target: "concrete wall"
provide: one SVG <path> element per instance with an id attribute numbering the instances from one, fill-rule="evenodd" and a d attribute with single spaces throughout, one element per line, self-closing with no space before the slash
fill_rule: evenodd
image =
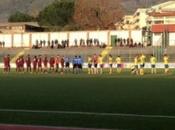
<path id="1" fill-rule="evenodd" d="M 76 32 L 69 32 L 69 38 L 70 46 L 73 46 L 75 44 L 75 40 L 77 40 L 77 44 L 80 45 L 80 40 L 82 39 L 86 41 L 87 37 L 87 32 L 83 31 L 80 31 Z"/>
<path id="2" fill-rule="evenodd" d="M 106 30 L 104 31 L 81 31 L 63 32 L 56 32 L 32 33 L 26 33 L 20 34 L 22 33 L 14 34 L 0 34 L 0 42 L 4 41 L 5 43 L 5 47 L 31 47 L 31 46 L 36 44 L 36 41 L 45 40 L 47 44 L 47 41 L 58 40 L 58 41 L 60 44 L 62 40 L 67 40 L 67 38 L 70 42 L 70 46 L 74 46 L 75 44 L 75 39 L 77 39 L 79 46 L 80 42 L 78 42 L 82 39 L 86 41 L 88 39 L 98 39 L 100 44 L 104 44 L 103 43 L 110 45 L 111 43 L 111 36 L 116 34 L 117 38 L 121 38 L 126 39 L 130 37 L 136 42 L 142 42 L 142 36 L 141 31 L 138 30 L 130 32 L 131 31 L 126 31 Z"/>
<path id="3" fill-rule="evenodd" d="M 169 36 L 169 45 L 171 46 L 175 46 L 175 33 L 170 33 Z"/>
<path id="4" fill-rule="evenodd" d="M 68 38 L 68 33 L 66 32 L 53 32 L 48 35 L 50 35 L 49 38 L 50 36 L 50 41 L 51 41 L 54 40 L 52 41 L 58 40 L 58 41 L 60 44 L 62 40 L 67 40 Z"/>
<path id="5" fill-rule="evenodd" d="M 152 45 L 155 46 L 160 46 L 162 43 L 162 33 L 157 33 L 153 34 L 153 41 Z"/>
<path id="6" fill-rule="evenodd" d="M 142 43 L 142 31 L 135 31 L 137 30 L 133 31 L 132 30 L 131 35 L 132 39 L 134 39 L 134 42 L 139 43 L 139 42 Z"/>
<path id="7" fill-rule="evenodd" d="M 125 39 L 129 38 L 129 31 L 111 31 L 110 33 L 111 37 L 113 35 L 115 35 L 119 38 Z M 138 32 L 139 32 L 139 31 L 138 30 Z"/>
<path id="8" fill-rule="evenodd" d="M 104 43 L 104 44 L 108 44 L 109 40 L 108 42 L 108 31 L 91 31 L 93 32 L 89 32 L 89 38 L 92 39 L 98 39 L 100 44 L 100 45 Z"/>
<path id="9" fill-rule="evenodd" d="M 22 47 L 29 47 L 30 45 L 30 34 L 28 33 L 26 33 L 22 35 L 22 41 L 23 39 L 22 44 L 23 42 Z"/>

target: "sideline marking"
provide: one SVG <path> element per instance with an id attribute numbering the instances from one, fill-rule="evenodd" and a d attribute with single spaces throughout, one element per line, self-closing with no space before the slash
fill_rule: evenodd
<path id="1" fill-rule="evenodd" d="M 150 118 L 162 118 L 175 119 L 175 116 L 158 115 L 149 115 L 137 114 L 133 114 L 117 113 L 102 113 L 88 112 L 84 112 L 68 111 L 48 111 L 42 110 L 44 111 L 40 110 L 30 110 L 14 109 L 0 109 L 0 112 L 17 112 L 32 113 L 44 113 L 59 114 L 75 114 L 75 115 L 77 114 L 82 115 L 101 116 L 114 116 L 129 117 L 135 117 Z"/>

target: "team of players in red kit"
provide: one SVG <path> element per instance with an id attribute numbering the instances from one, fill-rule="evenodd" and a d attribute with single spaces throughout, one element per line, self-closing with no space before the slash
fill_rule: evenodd
<path id="1" fill-rule="evenodd" d="M 47 72 L 49 67 L 51 71 L 55 71 L 58 72 L 59 67 L 61 70 L 62 73 L 63 71 L 64 70 L 60 68 L 63 68 L 64 68 L 65 64 L 65 58 L 58 55 L 55 57 L 53 57 L 53 56 L 49 58 L 46 56 L 44 56 L 44 59 L 41 55 L 32 57 L 29 55 L 28 54 L 26 58 L 23 56 L 19 56 L 16 60 L 16 72 L 23 72 L 25 71 L 25 67 L 27 72 Z M 3 59 L 4 65 L 4 72 L 6 73 L 10 72 L 10 55 L 6 55 L 6 57 L 5 55 Z M 66 67 L 69 67 L 68 63 L 67 65 L 66 63 Z"/>

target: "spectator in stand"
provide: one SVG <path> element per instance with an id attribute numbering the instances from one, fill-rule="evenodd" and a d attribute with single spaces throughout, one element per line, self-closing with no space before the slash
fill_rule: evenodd
<path id="1" fill-rule="evenodd" d="M 47 46 L 46 45 L 46 41 L 44 39 L 43 43 L 43 47 Z"/>

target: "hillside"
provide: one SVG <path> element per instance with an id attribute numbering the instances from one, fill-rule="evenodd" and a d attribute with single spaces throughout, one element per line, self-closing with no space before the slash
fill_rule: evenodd
<path id="1" fill-rule="evenodd" d="M 31 14 L 35 16 L 37 15 L 40 10 L 41 10 L 46 6 L 54 1 L 55 0 L 0 0 L 0 21 L 7 21 L 9 15 L 18 10 L 19 11 Z M 136 8 L 141 7 L 149 6 L 152 5 L 163 2 L 168 0 L 121 0 L 123 6 L 127 13 L 128 12 L 133 12 Z"/>
<path id="2" fill-rule="evenodd" d="M 54 1 L 55 0 L 0 0 L 0 21 L 7 21 L 8 18 L 10 14 L 14 13 L 15 11 L 19 11 L 31 14 L 31 15 L 36 16 L 40 10 L 41 10 L 46 6 Z"/>

